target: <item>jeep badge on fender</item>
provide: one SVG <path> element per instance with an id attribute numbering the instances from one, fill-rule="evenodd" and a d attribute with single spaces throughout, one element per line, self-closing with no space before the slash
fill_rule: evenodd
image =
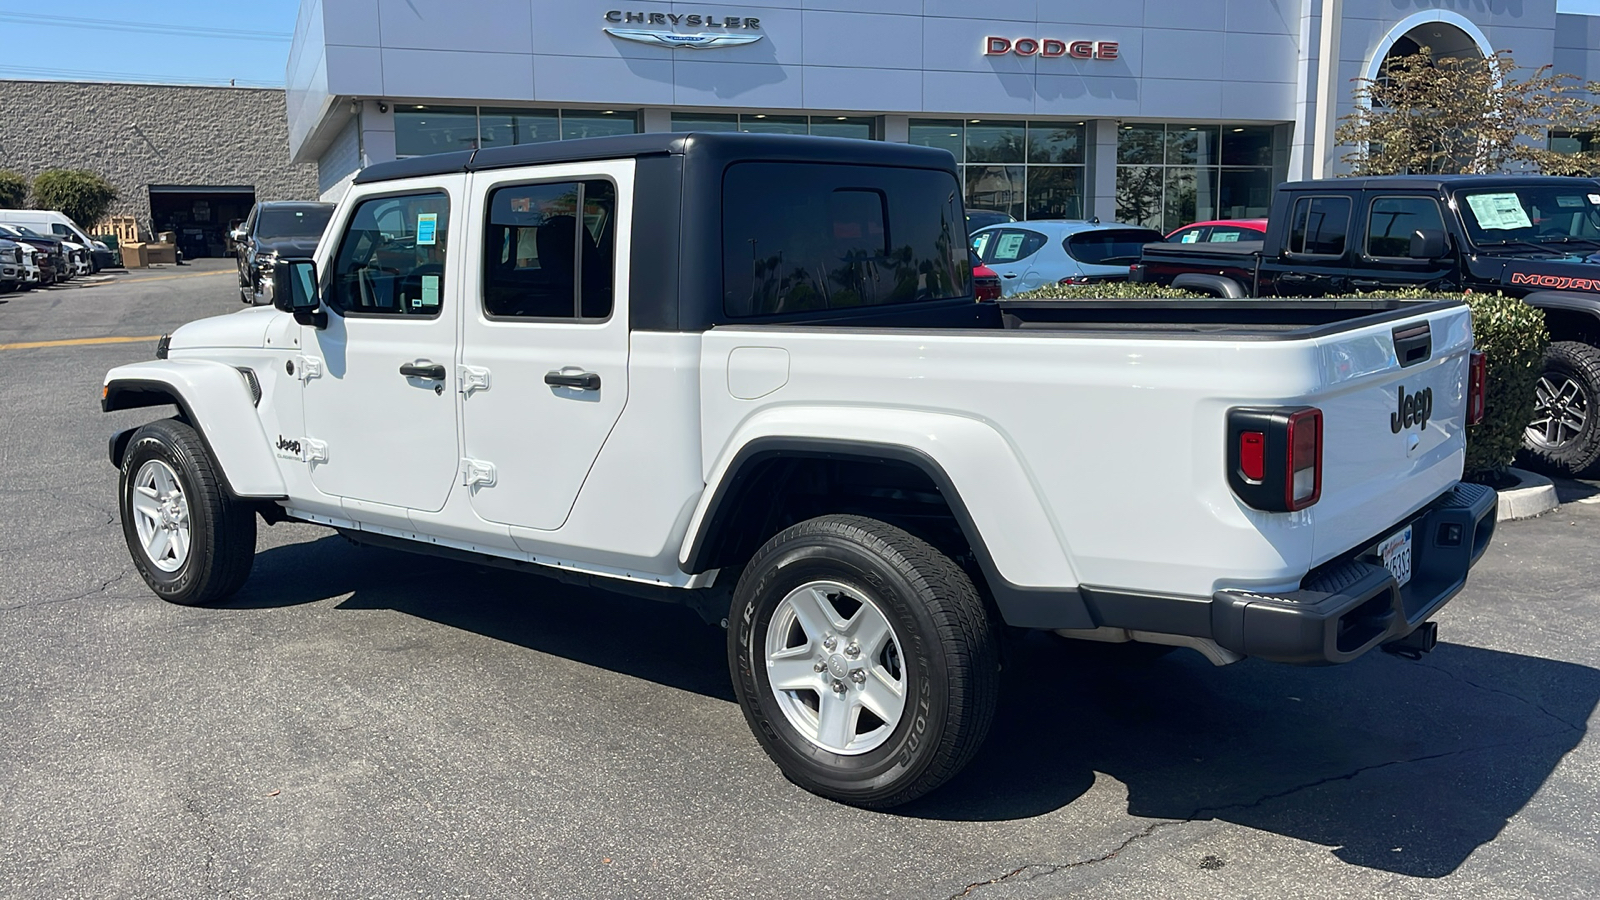
<path id="1" fill-rule="evenodd" d="M 1426 388 L 1412 395 L 1407 395 L 1404 386 L 1398 387 L 1397 411 L 1390 416 L 1392 433 L 1398 433 L 1404 428 L 1414 425 L 1425 429 L 1427 421 L 1432 416 L 1433 396 L 1431 388 Z"/>

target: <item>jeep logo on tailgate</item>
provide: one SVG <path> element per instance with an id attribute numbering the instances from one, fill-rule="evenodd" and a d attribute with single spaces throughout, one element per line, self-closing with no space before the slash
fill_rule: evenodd
<path id="1" fill-rule="evenodd" d="M 1398 388 L 1397 410 L 1391 414 L 1391 432 L 1398 433 L 1404 428 L 1414 425 L 1424 429 L 1427 421 L 1431 416 L 1433 403 L 1432 388 L 1426 388 L 1414 394 L 1408 395 L 1403 385 Z"/>

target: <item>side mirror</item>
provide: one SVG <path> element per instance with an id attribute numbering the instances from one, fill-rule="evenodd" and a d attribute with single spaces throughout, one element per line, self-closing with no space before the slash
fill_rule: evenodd
<path id="1" fill-rule="evenodd" d="M 316 263 L 310 259 L 277 259 L 274 264 L 272 278 L 265 286 L 269 300 L 275 308 L 293 314 L 299 323 L 325 327 L 327 321 L 326 312 L 321 310 Z"/>
<path id="2" fill-rule="evenodd" d="M 236 243 L 242 243 L 245 239 L 246 235 L 242 230 L 236 229 L 228 231 L 228 235 L 231 240 Z"/>
<path id="3" fill-rule="evenodd" d="M 1444 231 L 1437 229 L 1419 229 L 1414 231 L 1410 239 L 1408 258 L 1419 260 L 1433 260 L 1445 256 L 1448 251 L 1448 240 Z"/>

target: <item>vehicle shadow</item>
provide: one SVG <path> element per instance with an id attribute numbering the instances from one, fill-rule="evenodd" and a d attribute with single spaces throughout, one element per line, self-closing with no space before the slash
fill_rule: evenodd
<path id="1" fill-rule="evenodd" d="M 1417 663 L 1377 652 L 1335 669 L 1288 667 L 1250 660 L 1218 670 L 1189 650 L 1144 664 L 1115 652 L 1128 647 L 1079 645 L 1036 632 L 1012 645 L 1002 705 L 989 739 L 974 761 L 944 789 L 897 812 L 908 816 L 950 820 L 1014 819 L 1048 813 L 1088 789 L 1099 772 L 1125 784 L 1130 814 L 1153 819 L 1216 819 L 1327 846 L 1346 863 L 1417 877 L 1442 877 L 1456 870 L 1476 848 L 1493 839 L 1582 740 L 1600 695 L 1600 672 L 1586 666 L 1446 643 Z"/>
<path id="2" fill-rule="evenodd" d="M 1377 652 L 1339 668 L 1303 668 L 1248 661 L 1217 669 L 1187 649 L 1147 662 L 1131 647 L 1070 641 L 1035 632 L 1009 635 L 1002 699 L 991 734 L 975 759 L 945 788 L 885 815 L 948 821 L 1016 820 L 1052 813 L 1083 797 L 1101 772 L 1126 786 L 1128 813 L 1153 820 L 1220 820 L 1327 846 L 1346 863 L 1417 877 L 1443 877 L 1498 834 L 1581 740 L 1600 697 L 1600 670 L 1563 662 L 1444 642 L 1417 663 Z M 681 606 L 563 584 L 548 578 L 364 547 L 333 536 L 262 551 L 252 580 L 227 608 L 294 606 L 352 593 L 337 609 L 387 609 L 661 685 L 733 703 L 725 659 L 725 633 Z"/>

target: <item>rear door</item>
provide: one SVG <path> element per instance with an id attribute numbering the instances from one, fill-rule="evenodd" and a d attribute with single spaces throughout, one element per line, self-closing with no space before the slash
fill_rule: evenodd
<path id="1" fill-rule="evenodd" d="M 1457 265 L 1454 250 L 1438 260 L 1417 260 L 1410 257 L 1410 236 L 1420 228 L 1446 232 L 1442 207 L 1436 197 L 1420 194 L 1370 193 L 1364 197 L 1362 228 L 1358 238 L 1360 245 L 1351 273 L 1351 287 L 1358 291 L 1391 290 L 1426 287 L 1435 288 L 1453 288 Z"/>
<path id="2" fill-rule="evenodd" d="M 1261 293 L 1282 296 L 1325 296 L 1347 292 L 1350 266 L 1350 233 L 1355 203 L 1350 195 L 1305 194 L 1294 197 L 1289 206 L 1288 242 L 1279 266 L 1263 267 Z"/>
<path id="3" fill-rule="evenodd" d="M 1030 229 L 1006 227 L 980 233 L 983 240 L 974 239 L 974 249 L 980 253 L 986 265 L 1000 276 L 1003 292 L 1007 296 L 1039 287 L 1047 278 L 1037 265 L 1041 250 L 1049 243 L 1045 235 Z M 1061 272 L 1060 278 L 1073 273 Z"/>
<path id="4" fill-rule="evenodd" d="M 617 252 L 630 230 L 633 162 L 629 160 L 545 167 L 533 178 L 526 172 L 486 172 L 473 176 L 473 252 L 466 279 L 460 376 L 464 444 L 463 481 L 471 485 L 473 510 L 487 521 L 539 530 L 557 530 L 564 524 L 593 463 L 627 401 L 629 344 L 626 255 Z"/>

